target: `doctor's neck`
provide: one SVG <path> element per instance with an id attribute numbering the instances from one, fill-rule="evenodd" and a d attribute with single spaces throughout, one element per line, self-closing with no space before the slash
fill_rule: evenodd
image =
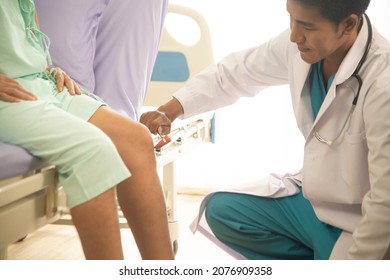
<path id="1" fill-rule="evenodd" d="M 322 64 L 322 70 L 325 81 L 332 75 L 337 72 L 339 67 L 356 40 L 359 32 L 361 28 L 362 22 L 357 15 L 351 15 L 339 24 L 338 28 L 339 38 L 334 42 L 336 46 L 335 50 L 323 59 Z"/>

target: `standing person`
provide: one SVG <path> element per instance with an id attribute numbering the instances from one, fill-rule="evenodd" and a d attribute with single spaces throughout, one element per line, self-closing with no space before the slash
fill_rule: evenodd
<path id="1" fill-rule="evenodd" d="M 150 132 L 142 125 L 114 111 L 98 98 L 79 87 L 64 71 L 58 68 L 50 68 L 48 64 L 49 56 L 46 48 L 48 39 L 38 28 L 34 20 L 35 12 L 33 0 L 7 0 L 0 3 L 0 141 L 21 146 L 37 157 L 55 166 L 59 175 L 59 181 L 67 195 L 67 200 L 73 222 L 79 235 L 86 259 L 123 259 L 123 255 L 117 209 L 117 199 L 131 229 L 143 259 L 174 259 L 169 234 L 165 202 L 156 167 L 156 161 Z"/>
<path id="2" fill-rule="evenodd" d="M 270 40 L 263 45 L 229 55 L 197 76 L 186 86 L 175 94 L 173 99 L 152 112 L 145 113 L 140 119 L 154 133 L 168 133 L 171 122 L 178 117 L 184 118 L 231 104 L 243 96 L 254 96 L 264 88 L 274 85 L 289 84 L 297 124 L 305 139 L 303 168 L 297 177 L 284 177 L 281 184 L 295 194 L 283 197 L 264 197 L 239 193 L 220 192 L 211 196 L 205 212 L 207 223 L 217 238 L 249 259 L 320 259 L 337 258 L 360 259 L 382 259 L 390 244 L 390 107 L 390 43 L 374 29 L 365 13 L 370 0 L 287 0 L 287 10 L 290 16 L 290 29 Z"/>
<path id="3" fill-rule="evenodd" d="M 35 0 L 40 27 L 51 39 L 50 51 L 54 65 L 60 67 L 84 88 L 102 98 L 109 106 L 133 119 L 138 121 L 145 98 L 158 50 L 162 28 L 167 10 L 168 0 L 67 0 Z"/>

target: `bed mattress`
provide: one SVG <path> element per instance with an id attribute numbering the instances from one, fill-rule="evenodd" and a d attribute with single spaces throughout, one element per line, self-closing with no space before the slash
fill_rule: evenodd
<path id="1" fill-rule="evenodd" d="M 25 174 L 36 169 L 44 167 L 46 164 L 42 161 L 34 157 L 30 154 L 24 149 L 18 146 L 2 143 L 0 143 L 0 180 L 3 179 Z"/>

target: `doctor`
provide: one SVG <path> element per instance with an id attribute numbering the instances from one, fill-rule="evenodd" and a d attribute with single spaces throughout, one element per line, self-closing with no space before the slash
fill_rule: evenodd
<path id="1" fill-rule="evenodd" d="M 297 124 L 305 139 L 303 167 L 296 185 L 297 194 L 280 198 L 223 192 L 214 194 L 208 202 L 205 214 L 208 224 L 217 238 L 249 259 L 326 259 L 330 258 L 355 259 L 383 259 L 390 244 L 390 87 L 390 43 L 373 29 L 365 13 L 370 0 L 287 0 L 287 10 L 290 16 L 290 29 L 260 46 L 229 55 L 216 65 L 211 66 L 197 76 L 186 86 L 177 92 L 172 100 L 159 107 L 157 111 L 145 113 L 140 119 L 152 132 L 168 133 L 172 121 L 179 117 L 184 118 L 234 103 L 242 96 L 254 96 L 263 89 L 271 85 L 289 84 Z"/>

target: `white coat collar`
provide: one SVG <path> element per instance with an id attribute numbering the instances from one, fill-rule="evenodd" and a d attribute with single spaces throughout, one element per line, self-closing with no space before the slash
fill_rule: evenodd
<path id="1" fill-rule="evenodd" d="M 341 64 L 337 72 L 332 86 L 341 84 L 351 77 L 353 73 L 357 67 L 365 51 L 366 44 L 368 39 L 368 26 L 366 20 L 363 20 L 363 25 L 354 43 L 344 59 Z"/>
<path id="2" fill-rule="evenodd" d="M 310 94 L 310 90 L 307 85 L 306 81 L 310 70 L 311 65 L 303 61 L 301 57 L 299 52 L 293 56 L 293 66 L 292 70 L 293 80 L 294 84 L 292 86 L 293 94 L 298 102 L 296 103 L 297 105 L 296 112 L 297 110 L 297 116 L 296 116 L 298 124 L 304 136 L 306 136 L 312 126 L 314 119 L 311 103 Z"/>

